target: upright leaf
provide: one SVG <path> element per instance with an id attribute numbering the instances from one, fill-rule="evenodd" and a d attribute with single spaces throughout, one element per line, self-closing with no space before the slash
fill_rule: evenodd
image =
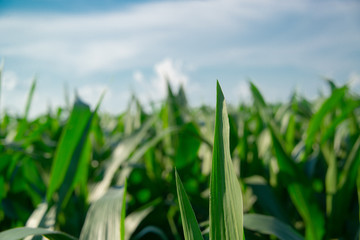
<path id="1" fill-rule="evenodd" d="M 203 239 L 193 210 L 190 203 L 180 178 L 178 175 L 177 171 L 175 169 L 175 173 L 177 192 L 182 222 L 185 240 L 194 240 Z"/>
<path id="2" fill-rule="evenodd" d="M 229 131 L 229 126 L 228 115 L 225 100 L 219 83 L 217 81 L 217 93 L 215 129 L 212 169 L 210 181 L 210 239 L 215 240 L 222 239 L 243 240 L 243 209 L 241 188 L 234 170 L 230 154 Z"/>
<path id="3" fill-rule="evenodd" d="M 51 171 L 50 181 L 47 193 L 47 200 L 49 203 L 51 199 L 56 191 L 60 190 L 60 197 L 63 201 L 67 193 L 73 184 L 73 180 L 75 179 L 76 172 L 87 137 L 90 127 L 92 116 L 89 106 L 77 99 L 75 103 L 66 126 L 62 133 L 55 155 Z"/>

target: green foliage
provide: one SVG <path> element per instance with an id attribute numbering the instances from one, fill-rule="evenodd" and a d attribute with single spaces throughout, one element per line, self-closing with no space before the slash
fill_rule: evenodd
<path id="1" fill-rule="evenodd" d="M 25 106 L 25 113 L 19 117 L 2 110 L 0 117 L 0 204 L 0 239 L 21 239 L 28 236 L 41 235 L 51 239 L 184 239 L 330 239 L 359 239 L 360 169 L 360 98 L 347 85 L 339 86 L 328 80 L 331 91 L 329 95 L 310 101 L 294 93 L 287 103 L 268 103 L 254 84 L 250 83 L 254 103 L 227 108 L 221 88 L 217 85 L 216 109 L 205 106 L 194 108 L 189 107 L 183 87 L 176 93 L 168 83 L 168 96 L 160 105 L 154 104 L 151 112 L 144 109 L 136 96 L 132 96 L 126 111 L 117 116 L 97 112 L 99 105 L 93 110 L 79 99 L 70 107 L 51 109 L 46 113 L 32 119 L 28 116 L 36 89 L 36 81 L 31 86 Z"/>

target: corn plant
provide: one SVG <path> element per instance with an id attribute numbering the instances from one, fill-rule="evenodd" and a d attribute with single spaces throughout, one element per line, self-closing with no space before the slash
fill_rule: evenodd
<path id="1" fill-rule="evenodd" d="M 168 83 L 168 95 L 164 101 L 151 103 L 151 110 L 145 109 L 135 95 L 129 100 L 128 108 L 117 116 L 99 112 L 99 104 L 93 110 L 77 96 L 72 108 L 66 96 L 66 107 L 51 108 L 45 113 L 34 118 L 29 117 L 37 84 L 35 79 L 30 88 L 22 115 L 15 115 L 0 105 L 0 239 L 20 239 L 38 234 L 53 239 L 201 239 L 359 239 L 360 159 L 360 97 L 347 85 L 339 86 L 330 80 L 326 81 L 330 90 L 330 95 L 320 94 L 318 98 L 310 101 L 295 92 L 287 103 L 268 103 L 254 84 L 249 83 L 254 103 L 227 107 L 220 85 L 217 84 L 216 108 L 208 106 L 190 107 L 183 87 L 175 92 Z"/>

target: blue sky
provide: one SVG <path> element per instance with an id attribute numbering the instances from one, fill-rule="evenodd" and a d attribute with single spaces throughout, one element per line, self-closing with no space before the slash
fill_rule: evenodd
<path id="1" fill-rule="evenodd" d="M 152 1 L 86 1 L 82 0 L 68 1 L 8 1 L 0 0 L 0 56 L 4 61 L 2 106 L 15 112 L 23 110 L 27 93 L 33 77 L 37 75 L 37 89 L 31 112 L 35 115 L 46 110 L 48 106 L 64 105 L 64 84 L 73 92 L 75 88 L 84 100 L 94 106 L 103 90 L 107 91 L 102 107 L 103 111 L 118 113 L 124 110 L 132 92 L 136 93 L 145 106 L 151 100 L 157 101 L 165 95 L 165 76 L 168 76 L 174 88 L 184 84 L 191 105 L 196 106 L 203 104 L 215 105 L 215 82 L 219 79 L 228 102 L 234 104 L 249 99 L 248 79 L 256 83 L 268 101 L 286 101 L 294 89 L 310 98 L 316 97 L 319 91 L 327 91 L 322 77 L 334 78 L 339 85 L 351 81 L 353 90 L 359 92 L 360 76 L 360 2 L 355 0 L 340 1 L 336 0 L 323 1 L 297 0 L 236 0 Z"/>

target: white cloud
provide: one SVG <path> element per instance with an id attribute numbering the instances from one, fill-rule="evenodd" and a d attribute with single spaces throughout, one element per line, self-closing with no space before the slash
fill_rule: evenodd
<path id="1" fill-rule="evenodd" d="M 152 84 L 154 88 L 155 88 L 157 93 L 160 93 L 160 96 L 164 97 L 166 95 L 167 89 L 167 81 L 169 82 L 173 90 L 174 91 L 178 91 L 181 84 L 185 89 L 188 82 L 188 78 L 183 72 L 183 65 L 180 61 L 176 62 L 175 62 L 171 59 L 168 58 L 156 64 L 155 63 L 154 69 L 156 73 L 156 78 L 152 80 Z"/>
<path id="2" fill-rule="evenodd" d="M 153 68 L 154 73 L 152 77 L 146 78 L 143 75 L 140 71 L 136 71 L 133 76 L 134 81 L 136 84 L 136 90 L 137 95 L 142 103 L 149 103 L 149 102 L 162 100 L 167 94 L 167 81 L 169 82 L 172 89 L 175 93 L 178 91 L 181 85 L 187 90 L 189 83 L 189 79 L 185 72 L 184 64 L 180 61 L 175 61 L 169 58 L 167 58 L 155 64 Z"/>
<path id="3" fill-rule="evenodd" d="M 133 73 L 133 78 L 136 82 L 140 84 L 144 82 L 144 76 L 141 71 L 138 70 Z"/>
<path id="4" fill-rule="evenodd" d="M 312 33 L 311 38 L 302 37 L 286 44 L 273 42 L 266 39 L 260 40 L 255 38 L 255 43 L 247 42 L 243 40 L 255 32 L 261 33 L 262 29 L 268 27 L 273 27 L 272 22 L 278 20 L 287 15 L 294 15 L 302 19 L 317 20 L 322 17 L 327 18 L 334 16 L 340 17 L 345 13 L 349 15 L 359 9 L 359 5 L 351 2 L 346 4 L 334 0 L 315 4 L 311 1 L 267 1 L 263 0 L 223 1 L 204 1 L 154 2 L 136 5 L 123 9 L 116 9 L 109 13 L 37 15 L 17 14 L 0 16 L 0 30 L 6 38 L 0 38 L 0 53 L 7 57 L 19 57 L 43 62 L 47 67 L 51 64 L 52 68 L 71 69 L 70 72 L 86 76 L 96 73 L 121 69 L 127 69 L 152 64 L 158 59 L 168 56 L 178 59 L 186 59 L 192 65 L 203 66 L 210 62 L 214 64 L 234 62 L 243 64 L 261 62 L 265 64 L 280 63 L 298 63 L 296 54 L 305 53 L 300 55 L 299 61 L 313 64 L 320 61 L 307 59 L 312 50 L 306 47 L 316 44 L 316 48 L 335 41 L 332 45 L 341 43 L 358 41 L 360 37 L 359 31 L 347 31 L 339 24 L 332 28 L 324 28 L 316 34 Z M 300 21 L 299 26 L 299 33 L 312 26 L 302 26 Z M 285 31 L 280 33 L 286 39 L 287 35 Z M 340 30 L 342 34 L 334 36 Z M 265 37 L 260 33 L 259 38 Z M 271 36 L 272 40 L 277 37 Z M 291 29 L 286 29 L 291 33 Z"/>
<path id="5" fill-rule="evenodd" d="M 141 92 L 144 99 L 159 99 L 166 95 L 165 75 L 176 90 L 182 82 L 190 93 L 201 99 L 209 100 L 209 94 L 213 94 L 204 82 L 199 85 L 198 78 L 189 80 L 192 73 L 205 80 L 216 69 L 215 73 L 245 71 L 236 75 L 253 77 L 252 72 L 260 73 L 264 69 L 271 73 L 263 82 L 276 79 L 286 82 L 289 75 L 278 73 L 285 70 L 301 69 L 308 74 L 329 74 L 339 77 L 339 72 L 343 73 L 358 70 L 358 57 L 353 53 L 359 51 L 360 33 L 360 23 L 358 19 L 360 4 L 356 1 L 341 2 L 337 0 L 324 1 L 298 0 L 291 1 L 245 0 L 237 1 L 233 0 L 209 1 L 157 1 L 131 5 L 122 9 L 114 9 L 110 12 L 54 14 L 26 14 L 20 13 L 4 14 L 0 15 L 0 31 L 4 37 L 0 38 L 0 56 L 18 66 L 46 75 L 47 81 L 61 81 L 60 76 L 70 77 L 66 80 L 80 87 L 79 92 L 92 102 L 97 101 L 100 94 L 98 89 L 112 89 L 116 84 L 105 85 L 97 80 L 110 77 L 121 78 L 122 95 L 107 93 L 103 104 L 109 108 L 124 97 L 130 81 L 134 80 L 136 90 Z M 247 96 L 244 83 L 234 82 L 239 77 L 233 76 L 233 87 L 235 102 L 238 95 Z M 16 89 L 16 81 L 21 86 L 20 77 L 18 81 L 11 80 L 6 89 Z M 154 65 L 154 76 L 149 76 L 144 73 Z M 286 89 L 276 92 L 281 94 L 290 90 Z M 173 60 L 181 59 L 184 63 Z M 114 100 L 112 104 L 109 99 Z"/>

